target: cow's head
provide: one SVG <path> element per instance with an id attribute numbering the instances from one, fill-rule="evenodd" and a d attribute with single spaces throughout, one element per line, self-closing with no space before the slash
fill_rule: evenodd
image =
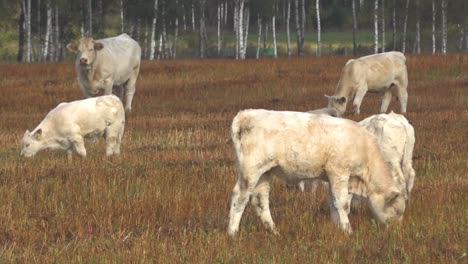
<path id="1" fill-rule="evenodd" d="M 346 109 L 347 100 L 345 97 L 341 97 L 325 95 L 325 96 L 328 100 L 328 107 L 337 109 L 340 115 L 342 116 L 344 113 Z"/>
<path id="2" fill-rule="evenodd" d="M 390 221 L 395 220 L 401 221 L 405 210 L 405 202 L 406 200 L 401 192 L 396 190 L 394 190 L 387 193 L 386 195 L 382 194 L 374 194 L 369 197 L 371 208 L 379 222 L 386 223 Z"/>
<path id="3" fill-rule="evenodd" d="M 94 38 L 88 37 L 83 37 L 78 41 L 76 42 L 72 42 L 67 45 L 67 49 L 72 52 L 78 54 L 79 61 L 80 65 L 89 65 L 93 63 L 96 57 L 97 51 L 101 50 L 104 46 L 103 44 L 99 42 L 95 42 Z"/>
<path id="4" fill-rule="evenodd" d="M 38 129 L 33 133 L 28 130 L 25 132 L 20 144 L 21 148 L 21 156 L 27 157 L 31 157 L 35 155 L 39 150 L 41 150 L 43 143 L 43 138 L 42 129 Z"/>

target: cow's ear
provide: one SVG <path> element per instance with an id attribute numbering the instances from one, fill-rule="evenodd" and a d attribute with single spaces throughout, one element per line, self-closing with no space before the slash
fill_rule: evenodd
<path id="1" fill-rule="evenodd" d="M 103 44 L 99 42 L 95 42 L 94 45 L 94 49 L 98 51 L 102 49 L 104 46 Z"/>
<path id="2" fill-rule="evenodd" d="M 39 141 L 42 139 L 42 129 L 38 129 L 34 134 L 34 138 Z"/>
<path id="3" fill-rule="evenodd" d="M 336 99 L 338 103 L 343 104 L 346 102 L 346 98 L 345 97 L 341 97 Z"/>
<path id="4" fill-rule="evenodd" d="M 328 101 L 331 97 L 331 96 L 324 94 L 324 97 L 328 99 Z"/>
<path id="5" fill-rule="evenodd" d="M 386 199 L 386 204 L 391 205 L 400 194 L 401 196 L 401 192 L 397 191 L 393 191 L 386 197 L 385 201 Z"/>
<path id="6" fill-rule="evenodd" d="M 78 51 L 78 46 L 76 42 L 72 42 L 68 44 L 66 45 L 68 46 L 66 46 L 69 51 L 75 53 Z"/>
<path id="7" fill-rule="evenodd" d="M 24 134 L 24 136 L 26 136 L 30 134 L 30 131 L 27 129 Z"/>

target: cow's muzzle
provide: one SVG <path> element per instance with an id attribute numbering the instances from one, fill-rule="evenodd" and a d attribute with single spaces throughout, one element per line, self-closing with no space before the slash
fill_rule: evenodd
<path id="1" fill-rule="evenodd" d="M 89 61 L 85 58 L 80 58 L 80 64 L 82 65 L 86 65 L 88 62 Z"/>

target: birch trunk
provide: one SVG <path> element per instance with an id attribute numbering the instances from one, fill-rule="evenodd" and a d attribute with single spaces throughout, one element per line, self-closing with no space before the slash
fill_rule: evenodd
<path id="1" fill-rule="evenodd" d="M 41 0 L 38 0 L 37 5 L 37 34 L 38 38 L 37 49 L 37 59 L 38 61 L 42 61 L 42 41 L 41 22 Z"/>
<path id="2" fill-rule="evenodd" d="M 148 58 L 148 26 L 146 21 L 145 23 L 145 27 L 144 25 L 145 30 L 144 37 L 144 43 L 143 58 Z"/>
<path id="3" fill-rule="evenodd" d="M 150 54 L 149 58 L 150 60 L 154 60 L 155 56 L 156 46 L 156 26 L 157 22 L 158 6 L 158 0 L 156 0 L 154 1 L 153 12 L 154 10 L 152 23 L 151 30 L 151 37 Z"/>
<path id="4" fill-rule="evenodd" d="M 92 1 L 90 0 L 88 0 L 88 31 L 88 35 L 91 36 L 93 35 L 93 24 L 92 17 L 93 19 L 92 10 Z"/>
<path id="5" fill-rule="evenodd" d="M 406 51 L 406 42 L 407 26 L 408 18 L 409 6 L 410 0 L 406 0 L 405 15 L 403 29 L 403 33 L 402 48 L 402 52 L 405 53 Z"/>
<path id="6" fill-rule="evenodd" d="M 185 6 L 186 5 L 182 4 L 182 9 L 183 11 L 182 16 L 183 30 L 186 31 L 187 31 L 186 17 Z"/>
<path id="7" fill-rule="evenodd" d="M 258 30 L 257 41 L 256 58 L 257 59 L 259 59 L 259 53 L 261 40 L 262 30 L 262 17 L 261 19 L 260 14 L 257 14 Z"/>
<path id="8" fill-rule="evenodd" d="M 306 19 L 305 8 L 305 0 L 302 0 L 301 11 L 301 49 L 302 51 L 304 46 L 305 30 Z"/>
<path id="9" fill-rule="evenodd" d="M 320 13 L 320 0 L 316 0 L 316 6 L 317 24 L 317 56 L 321 57 L 321 30 Z"/>
<path id="10" fill-rule="evenodd" d="M 17 62 L 22 62 L 23 60 L 24 46 L 24 42 L 25 18 L 25 6 L 26 5 L 22 4 L 20 6 L 20 16 L 18 22 L 18 45 Z"/>
<path id="11" fill-rule="evenodd" d="M 225 21 L 224 19 L 224 23 L 226 26 L 228 19 L 228 3 L 226 0 L 225 5 L 225 10 L 224 8 L 225 13 L 224 17 Z"/>
<path id="12" fill-rule="evenodd" d="M 244 34 L 243 38 L 244 42 L 243 49 L 243 57 L 246 58 L 246 54 L 248 45 L 249 25 L 250 19 L 250 10 L 249 6 L 245 6 L 247 7 L 244 7 L 244 21 L 243 25 L 244 29 Z"/>
<path id="13" fill-rule="evenodd" d="M 272 30 L 273 44 L 274 58 L 277 58 L 277 49 L 276 32 L 276 28 L 275 23 L 276 25 L 276 19 L 275 14 L 273 14 L 272 19 Z"/>
<path id="14" fill-rule="evenodd" d="M 382 39 L 381 48 L 381 52 L 385 52 L 386 39 L 385 36 L 385 0 L 382 0 L 382 5 L 381 22 Z"/>
<path id="15" fill-rule="evenodd" d="M 397 32 L 396 27 L 396 0 L 393 0 L 393 4 L 392 19 L 392 24 L 393 30 L 392 34 L 393 50 L 396 50 L 396 36 Z"/>
<path id="16" fill-rule="evenodd" d="M 245 59 L 244 46 L 244 38 L 243 40 L 244 34 L 243 23 L 245 22 L 243 20 L 244 16 L 243 17 L 244 9 L 244 0 L 239 0 L 238 17 L 238 33 L 239 53 L 239 59 Z"/>
<path id="17" fill-rule="evenodd" d="M 447 49 L 447 1 L 449 0 L 442 0 L 441 4 L 442 18 L 441 20 L 442 24 L 441 29 L 442 27 L 442 36 L 441 51 L 445 56 Z"/>
<path id="18" fill-rule="evenodd" d="M 192 0 L 191 9 L 191 15 L 192 25 L 192 29 L 195 33 L 195 12 L 194 1 L 196 0 Z"/>
<path id="19" fill-rule="evenodd" d="M 179 20 L 178 15 L 176 15 L 174 29 L 173 46 L 172 58 L 175 59 L 177 55 L 177 46 L 178 38 Z M 176 1 L 176 7 L 178 3 L 178 1 L 177 0 Z"/>
<path id="20" fill-rule="evenodd" d="M 85 34 L 86 15 L 85 4 L 84 0 L 80 0 L 80 11 L 81 15 L 80 24 L 80 30 L 81 36 L 84 36 Z M 49 1 L 51 0 L 46 0 Z M 45 57 L 44 59 L 46 59 Z M 47 7 L 47 4 L 46 5 Z M 47 28 L 46 29 L 47 31 Z"/>
<path id="21" fill-rule="evenodd" d="M 295 14 L 296 30 L 296 34 L 297 50 L 297 54 L 298 56 L 302 56 L 301 36 L 300 24 L 299 11 L 299 0 L 294 0 L 295 6 Z M 315 0 L 317 1 L 319 0 Z"/>
<path id="22" fill-rule="evenodd" d="M 47 12 L 46 10 L 47 17 L 46 34 L 45 33 L 44 47 L 43 56 L 44 60 L 49 60 L 49 47 L 51 35 L 52 27 L 52 12 L 51 1 L 49 0 L 47 0 L 46 5 Z"/>
<path id="23" fill-rule="evenodd" d="M 124 22 L 124 4 L 123 0 L 120 0 L 120 29 L 121 33 L 124 33 L 124 25 L 125 27 Z M 157 0 L 154 1 L 157 2 Z"/>
<path id="24" fill-rule="evenodd" d="M 167 23 L 166 16 L 166 4 L 167 4 L 164 0 L 162 3 L 162 32 L 161 37 L 162 35 L 161 42 L 161 54 L 160 52 L 161 59 L 166 59 L 167 57 L 167 28 L 166 21 Z"/>
<path id="25" fill-rule="evenodd" d="M 236 60 L 239 59 L 239 33 L 240 35 L 238 28 L 239 21 L 238 23 L 239 17 L 238 8 L 239 2 L 237 1 L 239 0 L 235 1 L 233 19 L 233 23 L 235 35 L 235 56 Z"/>
<path id="26" fill-rule="evenodd" d="M 290 22 L 291 4 L 291 0 L 287 0 L 287 5 L 286 20 L 286 24 L 287 42 L 287 54 L 289 58 L 291 55 L 291 47 L 290 30 Z"/>
<path id="27" fill-rule="evenodd" d="M 218 57 L 220 56 L 221 52 L 221 30 L 222 10 L 221 5 L 223 4 L 218 3 L 217 8 L 217 53 Z"/>
<path id="28" fill-rule="evenodd" d="M 200 0 L 200 17 L 199 21 L 200 25 L 199 34 L 199 42 L 200 54 L 200 58 L 205 58 L 206 56 L 206 43 L 205 38 L 206 34 L 205 15 L 205 8 L 206 0 Z"/>
<path id="29" fill-rule="evenodd" d="M 435 54 L 436 52 L 436 35 L 435 37 L 436 31 L 435 23 L 436 17 L 435 0 L 432 0 L 432 54 Z"/>
<path id="30" fill-rule="evenodd" d="M 61 58 L 61 49 L 60 36 L 59 17 L 59 9 L 57 3 L 55 5 L 55 24 L 54 31 L 55 35 L 54 40 L 55 51 L 54 54 L 54 61 L 59 61 Z"/>
<path id="31" fill-rule="evenodd" d="M 379 36 L 378 27 L 378 6 L 379 0 L 374 0 L 374 53 L 378 53 L 378 34 Z"/>
<path id="32" fill-rule="evenodd" d="M 420 7 L 419 2 L 420 4 L 419 0 L 416 0 L 416 34 L 415 38 L 416 44 L 416 53 L 419 54 L 421 53 L 421 45 L 420 41 L 421 37 L 420 28 L 420 13 L 419 9 Z"/>
<path id="33" fill-rule="evenodd" d="M 353 55 L 356 55 L 357 53 L 357 42 L 356 38 L 357 32 L 357 27 L 356 12 L 356 8 L 355 1 L 357 0 L 351 0 L 352 2 L 352 10 L 353 28 Z"/>
<path id="34" fill-rule="evenodd" d="M 27 4 L 26 8 L 27 12 L 26 18 L 27 23 L 26 27 L 27 35 L 27 61 L 28 63 L 33 61 L 32 54 L 32 43 L 31 24 L 31 0 L 27 0 Z"/>

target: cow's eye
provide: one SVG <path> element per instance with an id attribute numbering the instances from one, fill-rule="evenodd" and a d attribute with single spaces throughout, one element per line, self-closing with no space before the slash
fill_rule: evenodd
<path id="1" fill-rule="evenodd" d="M 90 52 L 94 51 L 92 50 L 94 49 L 89 49 Z"/>
<path id="2" fill-rule="evenodd" d="M 31 144 L 25 144 L 25 146 L 27 149 L 30 145 Z"/>

